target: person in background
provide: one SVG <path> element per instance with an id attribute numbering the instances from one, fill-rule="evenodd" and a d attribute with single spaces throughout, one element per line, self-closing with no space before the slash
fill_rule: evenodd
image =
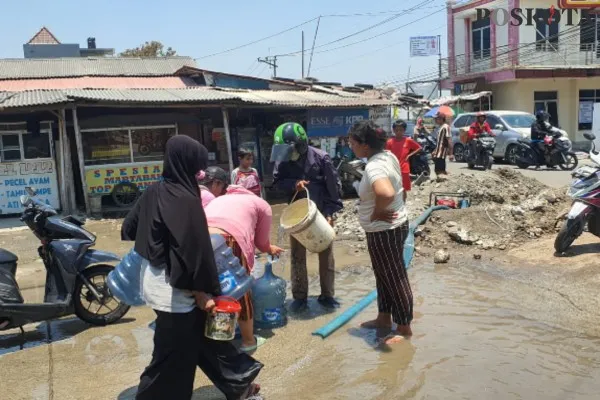
<path id="1" fill-rule="evenodd" d="M 199 181 L 200 189 L 207 191 L 211 194 L 206 198 L 210 198 L 210 195 L 214 198 L 218 197 L 226 193 L 226 189 L 229 184 L 229 179 L 230 177 L 226 171 L 219 167 L 215 166 L 210 166 L 199 174 L 204 178 Z"/>
<path id="2" fill-rule="evenodd" d="M 136 398 L 142 400 L 172 399 L 177 400 L 189 400 L 192 396 L 196 366 L 200 367 L 207 376 L 225 395 L 227 399 L 245 399 L 256 395 L 260 388 L 252 382 L 264 366 L 245 353 L 240 353 L 230 342 L 209 340 L 203 334 L 208 312 L 212 312 L 215 305 L 213 297 L 222 294 L 205 214 L 200 202 L 200 195 L 195 176 L 208 162 L 208 152 L 199 142 L 185 135 L 171 137 L 166 144 L 162 180 L 146 189 L 124 221 L 121 232 L 122 240 L 135 241 L 135 250 L 144 258 L 141 275 L 143 296 L 145 301 L 157 314 L 155 329 L 152 360 L 141 376 Z"/>
<path id="3" fill-rule="evenodd" d="M 409 161 L 410 157 L 421 150 L 421 146 L 416 141 L 409 137 L 405 136 L 407 127 L 407 123 L 402 120 L 398 120 L 392 125 L 395 137 L 388 139 L 386 145 L 386 149 L 396 156 L 401 166 L 403 189 L 403 201 L 406 201 L 407 194 L 411 189 L 410 164 Z"/>
<path id="4" fill-rule="evenodd" d="M 429 135 L 432 133 L 424 126 L 423 119 L 419 117 L 416 122 L 416 124 L 413 131 L 413 139 L 415 140 L 417 139 L 419 135 L 423 134 L 424 135 Z"/>
<path id="5" fill-rule="evenodd" d="M 438 112 L 435 116 L 435 122 L 438 126 L 437 137 L 437 145 L 432 154 L 432 156 L 434 163 L 434 168 L 437 178 L 439 179 L 443 176 L 447 175 L 446 164 L 446 158 L 448 155 L 451 161 L 454 159 L 453 152 L 453 146 L 450 127 L 447 122 L 447 117 L 443 112 Z"/>
<path id="6" fill-rule="evenodd" d="M 223 195 L 218 196 L 204 207 L 210 234 L 222 234 L 235 256 L 239 258 L 240 262 L 251 275 L 254 266 L 255 256 L 255 249 L 273 256 L 279 256 L 283 249 L 270 244 L 270 234 L 272 219 L 272 213 L 270 205 L 264 200 L 245 188 L 236 185 L 226 186 Z M 251 292 L 247 292 L 240 300 L 242 308 L 238 321 L 242 338 L 242 345 L 240 350 L 248 353 L 254 351 L 266 341 L 264 338 L 254 335 L 254 315 Z"/>
<path id="7" fill-rule="evenodd" d="M 261 198 L 261 189 L 260 178 L 257 170 L 252 167 L 254 163 L 254 154 L 252 150 L 242 148 L 238 150 L 239 167 L 233 170 L 231 174 L 231 179 L 230 181 L 232 185 L 238 185 L 247 189 Z"/>
<path id="8" fill-rule="evenodd" d="M 468 134 L 469 156 L 469 160 L 473 160 L 477 158 L 476 151 L 476 140 L 481 134 L 486 133 L 490 135 L 493 135 L 491 128 L 487 122 L 485 113 L 479 111 L 476 115 L 476 121 L 471 124 L 469 128 Z"/>
<path id="9" fill-rule="evenodd" d="M 534 150 L 536 157 L 536 169 L 539 169 L 545 161 L 545 157 L 546 147 L 544 143 L 545 136 L 552 134 L 552 126 L 549 121 L 550 119 L 550 114 L 542 110 L 536 111 L 536 121 L 531 126 L 530 137 L 531 135 L 532 149 Z M 551 166 L 547 166 L 550 168 L 555 168 Z"/>
<path id="10" fill-rule="evenodd" d="M 196 174 L 196 179 L 200 190 L 202 206 L 205 207 L 211 201 L 215 199 L 215 197 L 212 193 L 207 187 L 202 184 L 203 182 L 206 178 L 206 173 L 205 171 L 201 171 Z"/>
<path id="11" fill-rule="evenodd" d="M 339 212 L 343 207 L 340 197 L 338 175 L 329 155 L 323 151 L 308 145 L 308 140 L 306 132 L 300 124 L 290 122 L 279 125 L 274 135 L 274 144 L 271 156 L 271 162 L 276 162 L 273 175 L 275 184 L 282 190 L 287 192 L 289 200 L 306 198 L 308 189 L 310 198 L 333 227 L 334 213 Z M 306 248 L 291 236 L 291 269 L 292 291 L 294 300 L 289 309 L 293 312 L 299 312 L 307 309 L 308 285 L 308 279 L 306 257 Z M 319 303 L 323 306 L 330 309 L 337 308 L 339 304 L 334 297 L 335 264 L 332 245 L 319 254 L 319 268 L 321 288 L 321 294 L 318 299 Z"/>
<path id="12" fill-rule="evenodd" d="M 403 199 L 402 173 L 397 158 L 390 152 L 385 150 L 386 133 L 370 120 L 357 122 L 350 130 L 349 135 L 351 146 L 357 157 L 369 157 L 364 174 L 359 186 L 359 221 L 366 233 L 368 248 L 376 280 L 378 308 L 379 313 L 376 319 L 362 324 L 363 329 L 392 329 L 392 321 L 397 324 L 396 330 L 382 340 L 387 344 L 397 343 L 412 335 L 410 324 L 413 318 L 413 297 L 403 258 L 404 243 L 408 234 L 408 216 Z"/>

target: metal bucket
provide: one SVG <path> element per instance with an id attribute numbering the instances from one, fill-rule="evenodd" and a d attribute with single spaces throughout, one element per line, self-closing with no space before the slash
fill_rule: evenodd
<path id="1" fill-rule="evenodd" d="M 229 341 L 235 339 L 235 331 L 239 314 L 241 311 L 241 305 L 234 298 L 225 296 L 215 298 L 215 313 L 209 313 L 206 320 L 205 329 L 205 336 L 210 339 L 220 341 Z"/>

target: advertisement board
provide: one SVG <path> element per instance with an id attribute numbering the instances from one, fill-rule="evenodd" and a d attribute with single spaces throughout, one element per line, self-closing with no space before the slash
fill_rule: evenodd
<path id="1" fill-rule="evenodd" d="M 369 110 L 369 118 L 376 124 L 385 130 L 388 135 L 392 135 L 392 118 L 391 120 L 392 112 L 391 107 L 385 106 L 380 107 L 374 107 Z"/>
<path id="2" fill-rule="evenodd" d="M 134 163 L 94 166 L 87 166 L 85 171 L 88 193 L 91 195 L 109 195 L 117 184 L 126 182 L 134 184 L 142 191 L 152 184 L 160 180 L 162 176 L 163 161 L 159 162 L 139 163 Z"/>
<path id="3" fill-rule="evenodd" d="M 347 135 L 350 128 L 353 124 L 359 121 L 369 119 L 369 109 L 316 109 L 308 112 L 307 131 L 308 137 L 322 137 L 343 136 Z"/>
<path id="4" fill-rule="evenodd" d="M 20 196 L 26 195 L 25 187 L 31 187 L 37 191 L 37 198 L 55 209 L 60 209 L 58 185 L 56 171 L 56 166 L 54 160 L 32 160 L 26 161 L 0 163 L 0 214 L 16 214 L 21 213 L 23 208 L 20 202 Z"/>
<path id="5" fill-rule="evenodd" d="M 410 37 L 410 57 L 420 57 L 438 55 L 440 54 L 439 39 L 437 36 L 420 36 L 416 37 Z"/>

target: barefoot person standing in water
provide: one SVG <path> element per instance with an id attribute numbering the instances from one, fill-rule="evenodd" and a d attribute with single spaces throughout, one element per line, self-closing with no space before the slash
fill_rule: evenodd
<path id="1" fill-rule="evenodd" d="M 392 328 L 392 321 L 397 324 L 397 329 L 384 339 L 385 344 L 397 343 L 413 335 L 410 326 L 413 316 L 413 297 L 403 258 L 403 248 L 408 232 L 408 218 L 403 199 L 403 190 L 401 169 L 398 160 L 391 152 L 384 150 L 387 140 L 385 131 L 371 121 L 362 121 L 357 123 L 350 129 L 349 138 L 351 148 L 358 158 L 368 158 L 364 174 L 359 186 L 360 203 L 359 208 L 359 220 L 367 235 L 368 248 L 376 280 L 378 307 L 379 314 L 375 320 L 363 323 L 362 327 L 370 329 Z"/>

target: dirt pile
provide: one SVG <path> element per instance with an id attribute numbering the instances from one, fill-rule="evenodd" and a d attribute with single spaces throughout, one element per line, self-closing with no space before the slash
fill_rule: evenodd
<path id="1" fill-rule="evenodd" d="M 467 246 L 476 246 L 483 250 L 499 249 L 504 250 L 522 245 L 526 241 L 535 239 L 547 235 L 555 235 L 560 228 L 571 203 L 563 188 L 553 189 L 532 178 L 526 177 L 513 169 L 503 168 L 480 174 L 463 174 L 451 176 L 444 182 L 427 182 L 414 191 L 413 201 L 418 205 L 429 201 L 430 192 L 452 192 L 468 194 L 471 201 L 471 207 L 465 209 L 451 210 L 435 213 L 426 224 L 418 229 L 417 246 L 436 248 L 434 249 Z"/>
<path id="2" fill-rule="evenodd" d="M 488 250 L 494 249 L 504 250 L 519 246 L 528 241 L 548 235 L 555 235 L 560 228 L 570 205 L 570 200 L 563 189 L 553 189 L 532 178 L 527 177 L 512 169 L 503 168 L 481 173 L 464 173 L 450 176 L 443 182 L 428 181 L 413 189 L 406 204 L 411 221 L 429 207 L 430 195 L 438 193 L 460 193 L 470 196 L 471 206 L 465 209 L 456 209 L 434 213 L 427 223 L 416 230 L 418 251 L 428 254 L 427 247 L 431 250 L 465 248 Z M 366 250 L 365 235 L 358 221 L 358 200 L 345 201 L 345 209 L 338 216 L 336 227 L 338 239 L 357 241 L 356 247 L 361 250 Z"/>

